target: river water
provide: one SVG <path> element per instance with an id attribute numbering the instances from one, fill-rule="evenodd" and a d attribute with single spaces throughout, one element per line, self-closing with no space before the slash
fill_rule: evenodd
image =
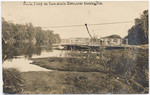
<path id="1" fill-rule="evenodd" d="M 36 65 L 31 64 L 29 64 L 33 62 L 30 58 L 26 58 L 24 54 L 23 56 L 17 56 L 11 59 L 7 59 L 7 60 L 3 62 L 3 68 L 16 68 L 21 71 L 23 72 L 34 71 L 51 71 L 51 70 L 41 67 L 40 67 Z M 31 58 L 39 58 L 54 57 L 64 57 L 66 52 L 68 51 L 56 50 L 52 50 L 54 51 L 42 51 L 40 55 L 39 54 L 37 55 L 38 54 L 33 54 Z"/>

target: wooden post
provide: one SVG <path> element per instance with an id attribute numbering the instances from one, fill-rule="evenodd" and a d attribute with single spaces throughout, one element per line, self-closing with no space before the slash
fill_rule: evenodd
<path id="1" fill-rule="evenodd" d="M 100 39 L 99 50 L 100 54 L 100 58 L 102 58 L 103 51 L 105 50 L 105 41 Z"/>
<path id="2" fill-rule="evenodd" d="M 88 48 L 87 55 L 86 58 L 88 64 L 89 62 L 89 58 L 91 51 L 91 49 L 89 45 Z"/>
<path id="3" fill-rule="evenodd" d="M 126 39 L 126 45 L 128 45 L 128 39 Z"/>

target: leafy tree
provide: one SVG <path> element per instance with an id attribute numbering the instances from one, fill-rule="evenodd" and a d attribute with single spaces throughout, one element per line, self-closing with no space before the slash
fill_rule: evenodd
<path id="1" fill-rule="evenodd" d="M 42 28 L 40 27 L 35 27 L 31 24 L 33 23 L 28 23 L 25 25 L 19 24 L 15 24 L 11 22 L 5 21 L 4 17 L 3 19 L 2 17 L 2 32 L 3 38 L 9 42 L 13 43 L 16 42 L 36 42 L 36 44 L 46 45 L 47 44 L 51 44 L 51 45 L 56 43 L 60 43 L 60 38 L 58 34 L 54 34 L 53 31 L 49 30 L 42 30 Z M 37 41 L 34 41 L 35 40 Z"/>
<path id="2" fill-rule="evenodd" d="M 141 16 L 140 18 L 136 18 L 135 21 L 135 25 L 132 26 L 131 29 L 128 30 L 128 35 L 124 38 L 128 38 L 129 44 L 135 45 L 148 44 L 148 10 L 145 10 Z"/>

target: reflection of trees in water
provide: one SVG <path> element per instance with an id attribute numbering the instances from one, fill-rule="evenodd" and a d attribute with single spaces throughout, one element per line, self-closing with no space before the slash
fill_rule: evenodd
<path id="1" fill-rule="evenodd" d="M 51 52 L 52 50 L 52 45 L 50 43 L 49 45 L 41 46 L 43 51 L 44 50 L 47 52 Z"/>
<path id="2" fill-rule="evenodd" d="M 15 58 L 13 57 L 18 56 L 24 55 L 26 59 L 27 58 L 30 58 L 34 55 L 40 55 L 42 51 L 42 50 L 46 50 L 47 52 L 52 50 L 51 45 L 45 46 L 44 45 L 44 49 L 41 45 L 34 44 L 32 43 L 28 43 L 16 42 L 18 43 L 10 44 L 9 43 L 5 44 L 3 42 L 3 52 L 2 50 L 3 54 L 3 60 Z"/>
<path id="3" fill-rule="evenodd" d="M 15 42 L 14 47 L 16 47 L 15 56 L 24 55 L 25 55 L 26 58 L 29 58 L 27 57 L 31 58 L 33 54 L 35 54 L 40 55 L 42 50 L 40 46 L 37 46 L 31 43 L 16 43 Z"/>

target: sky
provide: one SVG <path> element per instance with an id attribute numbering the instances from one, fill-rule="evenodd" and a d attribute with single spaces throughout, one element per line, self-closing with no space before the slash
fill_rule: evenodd
<path id="1" fill-rule="evenodd" d="M 134 24 L 134 20 L 136 18 L 140 18 L 140 16 L 143 12 L 144 10 L 148 9 L 148 1 L 101 1 L 103 5 L 95 5 L 97 6 L 91 5 L 49 5 L 45 6 L 35 5 L 23 5 L 23 1 L 17 2 L 19 1 L 6 1 L 2 1 L 1 6 L 2 4 L 1 10 L 2 8 L 1 15 L 7 21 L 11 21 L 15 23 L 23 24 L 31 22 L 34 26 L 39 26 L 43 28 L 44 30 L 48 29 L 49 30 L 53 30 L 54 32 L 59 34 L 61 38 L 80 37 L 89 37 L 88 33 L 84 25 L 85 23 L 90 24 L 108 23 L 117 22 L 133 21 L 133 22 L 129 23 L 110 24 L 104 25 L 88 26 L 90 32 L 92 36 L 104 37 L 107 36 L 115 34 L 119 35 L 124 38 L 127 34 L 128 29 L 130 29 Z M 54 26 L 67 26 L 69 25 L 82 25 L 84 26 L 74 27 L 67 27 L 51 28 Z M 36 3 L 45 3 L 41 1 L 37 2 L 36 0 Z M 46 4 L 50 1 L 45 1 Z M 50 28 L 45 28 L 45 27 L 49 27 Z M 30 2 L 33 3 L 35 2 Z M 57 2 L 52 2 L 55 3 Z"/>

